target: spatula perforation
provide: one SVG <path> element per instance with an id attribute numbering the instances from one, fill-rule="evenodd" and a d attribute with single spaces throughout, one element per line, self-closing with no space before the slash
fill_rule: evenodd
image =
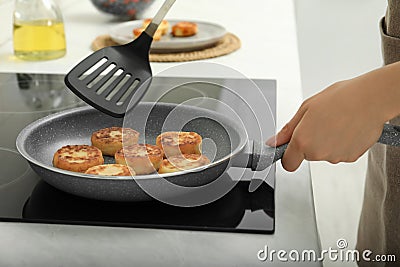
<path id="1" fill-rule="evenodd" d="M 107 47 L 97 51 L 90 55 L 75 66 L 65 77 L 65 83 L 70 90 L 90 105 L 105 113 L 115 117 L 123 117 L 129 108 L 133 108 L 142 98 L 151 84 L 152 73 L 149 61 L 149 53 L 154 34 L 175 0 L 166 0 L 151 22 L 138 38 L 128 44 L 117 46 Z M 109 67 L 115 65 L 115 66 L 107 72 Z"/>
<path id="2" fill-rule="evenodd" d="M 127 74 L 120 75 L 123 76 L 123 77 L 119 84 L 107 95 L 106 100 L 111 101 L 112 101 L 115 105 L 118 101 L 122 96 L 128 89 L 135 79 L 133 78 L 132 80 L 132 75 L 125 73 Z"/>
<path id="3" fill-rule="evenodd" d="M 110 68 L 111 66 L 114 68 L 110 69 L 107 73 L 102 73 L 98 76 L 99 80 L 97 80 L 97 78 L 91 83 L 88 84 L 88 89 L 89 87 L 92 91 L 93 89 L 99 96 L 103 91 L 104 90 L 99 90 L 104 86 L 106 86 L 106 84 L 108 81 L 112 82 L 112 80 L 111 80 L 118 70 L 118 69 L 115 64 L 110 64 Z"/>
<path id="4" fill-rule="evenodd" d="M 81 77 L 81 81 L 83 81 L 87 84 L 85 85 L 90 88 L 89 86 L 95 79 L 99 77 L 100 74 L 104 72 L 107 68 L 114 64 L 116 64 L 112 62 L 108 61 L 107 62 L 99 67 L 94 71 L 88 75 L 86 76 L 83 75 L 82 79 Z"/>
<path id="5" fill-rule="evenodd" d="M 106 83 L 99 88 L 99 90 L 96 90 L 96 94 L 101 95 L 106 98 L 111 92 L 117 88 L 117 87 L 121 82 L 125 76 L 125 74 L 123 70 L 120 69 L 115 72 L 119 72 L 118 75 L 113 76 L 108 79 L 107 79 Z M 107 84 L 107 82 L 112 82 L 109 84 Z"/>

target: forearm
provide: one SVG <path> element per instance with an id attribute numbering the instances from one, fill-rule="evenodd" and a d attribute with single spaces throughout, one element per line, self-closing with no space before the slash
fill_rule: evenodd
<path id="1" fill-rule="evenodd" d="M 270 146 L 282 144 L 288 142 L 288 147 L 283 157 L 282 162 L 285 169 L 289 171 L 297 169 L 302 160 L 325 160 L 332 163 L 343 162 L 352 162 L 356 160 L 376 142 L 381 134 L 384 123 L 400 114 L 400 63 L 394 63 L 351 79 L 335 83 L 305 101 L 294 116 L 276 136 L 266 142 Z"/>
<path id="2" fill-rule="evenodd" d="M 362 85 L 357 88 L 361 92 L 357 92 L 360 98 L 361 103 L 359 104 L 365 105 L 366 110 L 371 110 L 376 112 L 376 114 L 369 114 L 372 116 L 379 116 L 379 120 L 385 122 L 399 115 L 400 115 L 400 61 L 375 70 L 360 76 L 353 79 L 355 83 Z"/>

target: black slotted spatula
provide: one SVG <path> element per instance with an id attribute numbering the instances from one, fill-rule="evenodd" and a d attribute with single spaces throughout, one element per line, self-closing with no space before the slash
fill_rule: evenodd
<path id="1" fill-rule="evenodd" d="M 166 0 L 157 13 L 151 22 L 138 38 L 131 42 L 124 45 L 107 47 L 97 51 L 90 55 L 75 66 L 65 77 L 65 83 L 69 89 L 75 93 L 80 98 L 90 105 L 105 113 L 115 117 L 123 117 L 127 111 L 128 107 L 132 108 L 141 100 L 151 83 L 152 73 L 149 61 L 149 53 L 154 34 L 175 0 Z"/>

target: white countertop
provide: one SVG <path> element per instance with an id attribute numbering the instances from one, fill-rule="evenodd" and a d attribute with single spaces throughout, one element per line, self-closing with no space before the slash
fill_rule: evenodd
<path id="1" fill-rule="evenodd" d="M 309 249 L 320 250 L 316 226 L 310 175 L 308 163 L 304 163 L 296 173 L 286 173 L 278 163 L 276 186 L 276 230 L 274 235 L 237 234 L 160 230 L 52 225 L 15 223 L 0 223 L 0 266 L 48 266 L 50 262 L 57 263 L 61 266 L 108 266 L 112 264 L 118 266 L 246 266 L 269 264 L 257 260 L 256 253 L 266 245 L 273 249 Z M 193 1 L 177 1 L 166 18 L 193 19 L 215 22 L 222 25 L 241 39 L 242 47 L 234 53 L 205 61 L 224 65 L 232 68 L 250 78 L 259 79 L 277 79 L 277 128 L 281 128 L 293 115 L 302 101 L 301 84 L 293 0 L 255 0 L 246 2 L 235 0 L 199 0 L 195 6 Z M 99 13 L 88 1 L 71 0 L 62 2 L 67 42 L 67 56 L 57 60 L 37 62 L 29 62 L 16 59 L 13 55 L 11 25 L 12 1 L 0 1 L 0 23 L 10 27 L 0 35 L 0 72 L 57 73 L 66 73 L 78 62 L 90 53 L 90 43 L 96 36 L 107 33 L 110 27 L 118 23 L 110 16 Z M 231 73 L 213 73 L 208 70 L 196 68 L 196 62 L 191 62 L 180 76 L 205 77 L 230 77 Z M 153 75 L 168 76 L 168 68 L 176 66 L 176 63 L 152 63 Z M 150 17 L 162 3 L 158 0 L 147 13 Z M 274 267 L 286 263 L 273 262 Z M 301 262 L 293 265 L 300 266 Z M 310 266 L 311 262 L 303 265 Z"/>

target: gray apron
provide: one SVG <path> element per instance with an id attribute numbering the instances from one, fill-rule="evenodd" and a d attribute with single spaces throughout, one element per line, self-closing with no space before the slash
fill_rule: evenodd
<path id="1" fill-rule="evenodd" d="M 369 250 L 373 252 L 371 259 L 377 254 L 394 254 L 396 257 L 396 262 L 388 262 L 384 263 L 359 261 L 359 266 L 400 266 L 400 148 L 376 144 L 369 150 L 368 159 L 368 165 L 364 196 L 364 200 L 359 225 L 357 243 L 357 249 L 361 252 L 365 250 Z M 388 0 L 388 6 L 386 15 L 380 22 L 380 26 L 382 42 L 382 50 L 385 64 L 389 64 L 400 60 L 400 0 Z M 400 125 L 400 116 L 390 121 L 390 123 Z"/>

